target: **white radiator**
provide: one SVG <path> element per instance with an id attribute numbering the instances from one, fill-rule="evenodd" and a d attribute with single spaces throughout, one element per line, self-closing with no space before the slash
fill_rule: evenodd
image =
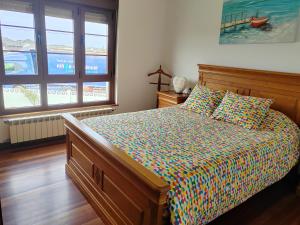
<path id="1" fill-rule="evenodd" d="M 11 144 L 13 144 L 30 141 L 66 135 L 65 134 L 64 121 L 61 114 L 51 114 L 47 115 L 44 115 L 28 117 L 8 119 L 4 121 L 9 125 L 10 135 L 10 140 Z M 97 109 L 91 110 L 72 112 L 70 113 L 75 117 L 80 120 L 87 118 L 103 115 L 107 115 L 111 114 L 116 109 L 112 108 Z"/>

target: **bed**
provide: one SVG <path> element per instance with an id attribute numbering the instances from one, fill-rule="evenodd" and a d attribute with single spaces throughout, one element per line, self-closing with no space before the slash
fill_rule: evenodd
<path id="1" fill-rule="evenodd" d="M 250 70 L 204 65 L 199 65 L 200 83 L 213 89 L 229 90 L 241 94 L 275 99 L 274 109 L 282 112 L 273 111 L 263 125 L 265 129 L 259 131 L 247 130 L 228 124 L 216 121 L 176 107 L 126 114 L 114 115 L 79 121 L 70 115 L 65 115 L 67 132 L 67 158 L 66 171 L 105 222 L 109 224 L 175 224 L 205 224 L 227 211 L 243 202 L 253 195 L 281 179 L 296 165 L 299 155 L 299 136 L 300 112 L 300 76 L 285 73 Z"/>

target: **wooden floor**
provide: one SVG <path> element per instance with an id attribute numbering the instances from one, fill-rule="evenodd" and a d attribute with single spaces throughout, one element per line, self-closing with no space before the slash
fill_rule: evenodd
<path id="1" fill-rule="evenodd" d="M 65 145 L 52 145 L 54 146 L 43 147 L 30 150 L 14 152 L 0 152 L 0 192 L 2 201 L 4 225 L 72 225 L 87 224 L 85 225 L 103 224 L 91 207 L 64 172 L 65 156 Z M 284 181 L 264 191 L 240 206 L 214 221 L 211 225 L 300 225 L 300 199 L 295 196 L 295 184 L 292 179 L 285 179 Z"/>
<path id="2" fill-rule="evenodd" d="M 44 147 L 20 152 L 10 153 L 0 153 L 0 191 L 2 202 L 2 206 L 4 225 L 76 225 L 83 224 L 90 225 L 103 224 L 94 211 L 74 185 L 71 180 L 66 177 L 64 168 L 65 160 L 65 145 L 56 145 L 54 146 Z"/>

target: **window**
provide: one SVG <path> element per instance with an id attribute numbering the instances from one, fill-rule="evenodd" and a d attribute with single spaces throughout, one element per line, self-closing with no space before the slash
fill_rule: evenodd
<path id="1" fill-rule="evenodd" d="M 99 8 L 85 6 L 61 2 L 29 0 L 1 0 L 0 6 L 0 114 L 7 114 L 73 107 L 85 106 L 114 103 L 114 81 L 115 35 L 115 10 Z"/>
<path id="2" fill-rule="evenodd" d="M 46 7 L 45 14 L 46 33 L 47 47 L 48 71 L 48 75 L 75 75 L 74 45 L 74 22 L 72 12 L 72 10 L 67 10 L 59 9 L 51 7 Z"/>

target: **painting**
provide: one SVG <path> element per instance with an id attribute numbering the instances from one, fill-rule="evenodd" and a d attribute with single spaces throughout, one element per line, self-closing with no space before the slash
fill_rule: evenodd
<path id="1" fill-rule="evenodd" d="M 298 30 L 299 14 L 299 0 L 224 0 L 223 7 L 222 20 L 220 34 L 220 44 L 244 44 L 267 43 L 295 42 Z"/>

